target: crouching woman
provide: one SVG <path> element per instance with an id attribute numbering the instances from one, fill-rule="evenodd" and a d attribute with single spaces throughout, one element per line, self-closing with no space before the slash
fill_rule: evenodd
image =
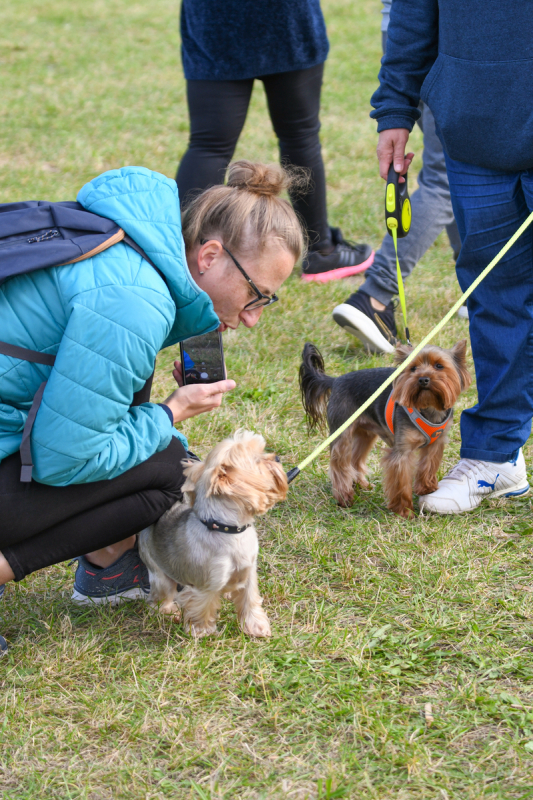
<path id="1" fill-rule="evenodd" d="M 136 549 L 135 534 L 158 519 L 180 497 L 186 441 L 173 425 L 219 406 L 224 393 L 236 387 L 231 379 L 209 385 L 179 386 L 161 405 L 149 402 L 149 384 L 159 350 L 211 330 L 255 326 L 303 252 L 303 233 L 291 205 L 278 196 L 291 179 L 279 168 L 239 161 L 229 167 L 227 185 L 208 188 L 189 206 L 181 225 L 178 194 L 174 181 L 143 168 L 129 167 L 105 173 L 83 187 L 76 200 L 87 210 L 115 221 L 155 264 L 157 270 L 123 241 L 87 260 L 13 277 L 0 286 L 0 341 L 55 356 L 53 368 L 0 354 L 0 597 L 6 583 L 53 564 L 79 556 L 73 598 L 80 602 L 114 602 L 148 593 L 147 574 Z M 47 382 L 31 434 L 33 480 L 20 483 L 22 433 L 33 399 L 43 380 Z M 174 377 L 180 385 L 181 371 L 177 362 Z"/>

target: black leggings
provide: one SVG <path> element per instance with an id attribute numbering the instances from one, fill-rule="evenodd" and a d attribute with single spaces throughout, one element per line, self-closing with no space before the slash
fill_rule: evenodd
<path id="1" fill-rule="evenodd" d="M 113 480 L 56 487 L 33 482 L 20 483 L 20 457 L 17 453 L 3 460 L 0 465 L 0 549 L 14 573 L 17 581 L 39 569 L 111 545 L 132 535 L 153 523 L 181 497 L 180 489 L 184 481 L 181 460 L 187 458 L 187 454 L 179 440 L 173 437 L 169 447 Z"/>
<path id="2" fill-rule="evenodd" d="M 290 197 L 293 205 L 305 222 L 311 244 L 331 239 L 327 221 L 325 174 L 319 137 L 320 124 L 319 119 L 320 97 L 324 64 L 315 67 L 259 77 L 264 83 L 270 117 L 279 143 L 281 162 L 308 168 L 311 178 L 310 191 Z M 233 81 L 187 81 L 187 94 L 190 122 L 190 136 L 188 148 L 180 163 L 176 178 L 182 202 L 186 204 L 191 195 L 210 186 L 223 183 L 225 171 L 232 158 L 245 121 L 255 79 Z"/>

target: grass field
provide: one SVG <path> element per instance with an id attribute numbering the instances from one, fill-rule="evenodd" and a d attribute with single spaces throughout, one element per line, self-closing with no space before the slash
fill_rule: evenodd
<path id="1" fill-rule="evenodd" d="M 78 609 L 69 602 L 74 568 L 62 564 L 8 586 L 1 610 L 1 632 L 10 640 L 10 654 L 0 662 L 0 797 L 14 800 L 69 798 L 92 800 L 331 798 L 417 800 L 533 799 L 533 603 L 531 499 L 487 504 L 467 517 L 401 520 L 384 510 L 378 447 L 371 460 L 374 491 L 358 493 L 352 509 L 340 510 L 331 497 L 324 454 L 293 483 L 288 500 L 261 521 L 260 585 L 274 632 L 271 641 L 250 641 L 240 634 L 231 608 L 223 607 L 218 636 L 195 643 L 139 603 L 115 610 Z M 0 38 L 1 97 L 0 202 L 22 199 L 72 199 L 81 185 L 102 170 L 139 163 L 172 176 L 187 141 L 187 117 L 179 52 L 177 1 L 5 0 Z M 390 363 L 384 358 L 370 357 L 332 322 L 330 312 L 358 283 L 357 279 L 327 286 L 302 285 L 296 273 L 280 291 L 281 302 L 266 311 L 258 327 L 225 335 L 228 370 L 239 386 L 219 411 L 185 424 L 192 448 L 201 455 L 240 425 L 262 432 L 288 468 L 301 460 L 320 439 L 307 436 L 297 385 L 297 370 L 302 344 L 311 339 L 321 348 L 331 373 Z M 376 173 L 375 126 L 368 118 L 369 98 L 376 84 L 380 50 L 379 0 L 323 0 L 332 45 L 323 94 L 322 135 L 328 180 L 330 220 L 352 238 L 379 246 L 382 235 L 382 185 Z M 423 259 L 406 289 L 413 337 L 419 342 L 459 295 L 448 244 L 442 236 Z M 269 161 L 278 156 L 259 85 L 236 156 Z M 160 355 L 156 386 L 157 400 L 169 391 L 175 348 Z M 445 347 L 468 334 L 467 323 L 455 317 L 438 340 Z M 457 460 L 460 436 L 456 425 L 442 467 L 443 472 Z M 460 403 L 463 408 L 476 402 L 475 385 Z M 420 167 L 421 138 L 417 132 L 412 139 Z M 433 722 L 423 711 L 430 703 Z"/>

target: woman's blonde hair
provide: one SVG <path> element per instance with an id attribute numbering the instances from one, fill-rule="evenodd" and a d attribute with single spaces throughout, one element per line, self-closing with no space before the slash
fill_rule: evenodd
<path id="1" fill-rule="evenodd" d="M 227 248 L 241 253 L 260 250 L 272 239 L 276 240 L 298 260 L 304 255 L 305 237 L 299 218 L 289 202 L 279 196 L 284 189 L 294 191 L 309 182 L 301 171 L 290 171 L 277 165 L 267 165 L 242 160 L 232 163 L 228 168 L 226 185 L 212 187 L 199 194 L 185 210 L 182 222 L 183 237 L 188 250 L 201 241 L 219 234 Z"/>

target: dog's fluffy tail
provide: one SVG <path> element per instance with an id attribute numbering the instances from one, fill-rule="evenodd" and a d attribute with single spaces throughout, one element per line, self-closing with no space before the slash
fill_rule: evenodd
<path id="1" fill-rule="evenodd" d="M 304 409 L 306 413 L 310 430 L 325 427 L 325 419 L 328 399 L 335 379 L 326 375 L 324 371 L 324 363 L 321 353 L 312 343 L 307 342 L 304 347 L 302 355 L 302 361 L 299 372 L 300 387 Z"/>

